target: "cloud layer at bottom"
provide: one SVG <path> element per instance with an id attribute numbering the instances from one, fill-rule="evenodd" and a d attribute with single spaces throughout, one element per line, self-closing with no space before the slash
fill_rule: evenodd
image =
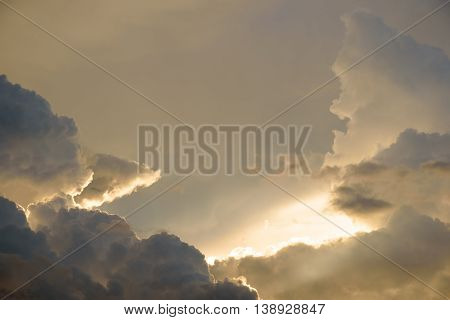
<path id="1" fill-rule="evenodd" d="M 223 261 L 217 261 L 210 271 L 220 280 L 229 277 L 245 277 L 250 285 L 256 287 L 262 299 L 432 299 L 444 298 L 402 270 L 354 239 L 350 238 L 329 243 L 317 248 L 303 244 L 292 245 L 283 249 L 274 255 L 265 257 L 247 257 L 240 259 L 231 258 Z M 404 207 L 395 213 L 386 227 L 372 232 L 358 235 L 361 240 L 397 263 L 445 295 L 450 295 L 450 227 L 439 220 L 417 213 L 410 208 Z"/>
<path id="2" fill-rule="evenodd" d="M 259 298 L 256 291 L 238 280 L 215 281 L 210 273 L 202 253 L 195 248 L 181 241 L 178 237 L 164 233 L 154 235 L 144 240 L 137 239 L 126 222 L 122 218 L 99 211 L 65 207 L 64 199 L 57 199 L 52 202 L 37 204 L 29 207 L 30 214 L 29 219 L 36 230 L 30 228 L 23 210 L 12 202 L 0 196 L 0 295 L 5 296 L 60 258 L 112 224 L 118 224 L 113 229 L 15 293 L 9 298 L 24 299 L 254 299 Z"/>

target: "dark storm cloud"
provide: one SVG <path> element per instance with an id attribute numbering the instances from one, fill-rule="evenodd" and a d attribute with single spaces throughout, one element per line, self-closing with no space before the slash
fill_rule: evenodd
<path id="1" fill-rule="evenodd" d="M 111 230 L 17 293 L 12 298 L 43 299 L 200 299 L 256 299 L 258 296 L 255 290 L 236 280 L 215 281 L 209 271 L 204 255 L 195 248 L 181 241 L 178 237 L 164 233 L 143 240 L 137 239 L 123 218 L 100 211 L 75 208 L 70 208 L 70 199 L 58 198 L 46 203 L 40 203 L 29 206 L 31 230 L 26 221 L 24 212 L 13 203 L 0 197 L 0 214 L 2 225 L 0 232 L 0 293 L 5 295 L 49 265 L 59 257 L 71 251 L 111 225 L 117 225 Z"/>
<path id="2" fill-rule="evenodd" d="M 23 214 L 23 210 L 16 205 L 15 203 L 4 198 L 0 197 L 0 228 L 6 226 L 11 225 L 19 227 L 25 227 L 27 224 L 27 220 L 25 214 Z"/>
<path id="3" fill-rule="evenodd" d="M 24 211 L 14 203 L 4 198 L 0 197 L 0 252 L 4 254 L 15 254 L 25 258 L 30 258 L 36 255 L 41 256 L 48 257 L 52 256 L 51 250 L 48 248 L 44 233 L 36 233 L 29 229 Z"/>
<path id="4" fill-rule="evenodd" d="M 4 296 L 32 277 L 52 263 L 57 257 L 48 244 L 44 233 L 31 230 L 28 226 L 24 212 L 12 202 L 0 196 L 0 296 Z M 14 298 L 35 299 L 33 298 L 48 299 L 107 298 L 107 292 L 102 286 L 92 281 L 90 277 L 78 269 L 68 266 L 59 265 L 50 273 L 43 276 L 16 294 Z"/>
<path id="5" fill-rule="evenodd" d="M 256 287 L 262 299 L 429 299 L 441 297 L 393 265 L 353 239 L 335 241 L 317 248 L 303 244 L 294 245 L 284 248 L 274 255 L 265 257 L 248 257 L 238 260 L 233 258 L 216 262 L 210 271 L 218 278 L 244 276 L 250 285 Z M 448 296 L 450 289 L 445 281 L 450 273 L 450 231 L 449 226 L 438 220 L 420 214 L 409 208 L 402 208 L 393 215 L 386 227 L 372 232 L 357 235 L 365 242 Z"/>
<path id="6" fill-rule="evenodd" d="M 161 233 L 141 241 L 132 250 L 130 256 L 120 269 L 113 276 L 110 286 L 115 287 L 120 287 L 126 297 L 132 299 L 146 298 L 151 299 L 237 299 L 253 299 L 257 298 L 256 292 L 243 285 L 230 282 L 226 279 L 221 283 L 214 282 L 202 253 L 192 246 L 182 242 L 177 236 Z"/>
<path id="7" fill-rule="evenodd" d="M 106 299 L 112 297 L 105 288 L 91 279 L 88 275 L 75 268 L 60 265 L 51 270 L 52 272 L 44 275 L 22 289 L 8 298 L 19 299 Z M 34 259 L 26 259 L 14 254 L 6 254 L 0 253 L 0 294 L 2 297 L 8 294 L 29 279 L 50 265 L 54 260 L 38 257 Z"/>
<path id="8" fill-rule="evenodd" d="M 51 194 L 57 192 L 74 190 L 85 180 L 87 176 L 82 164 L 80 148 L 76 140 L 77 132 L 77 127 L 72 119 L 52 113 L 49 103 L 36 93 L 25 89 L 18 85 L 10 83 L 5 76 L 1 74 L 0 79 L 0 182 L 0 192 L 26 205 L 30 199 L 38 199 L 44 194 Z"/>

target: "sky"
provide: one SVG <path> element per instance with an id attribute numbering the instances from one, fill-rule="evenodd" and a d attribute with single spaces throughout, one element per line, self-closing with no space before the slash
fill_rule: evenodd
<path id="1" fill-rule="evenodd" d="M 0 294 L 7 295 L 32 276 L 106 228 L 111 230 L 38 280 L 12 293 L 11 298 L 222 299 L 438 299 L 450 296 L 450 42 L 448 38 L 450 6 L 447 6 L 272 122 L 283 127 L 309 125 L 313 128 L 303 151 L 313 172 L 309 175 L 272 175 L 272 183 L 257 175 L 193 175 L 171 188 L 181 177 L 137 164 L 137 125 L 177 124 L 174 119 L 67 47 L 75 49 L 190 125 L 221 124 L 260 125 L 348 67 L 446 1 L 437 0 L 361 1 L 352 0 L 324 1 L 263 0 L 237 1 L 176 0 L 172 1 L 87 1 L 47 0 L 36 2 L 18 0 L 6 2 L 63 41 L 64 45 L 0 3 L 0 226 Z M 138 207 L 156 197 L 153 201 L 128 218 Z"/>

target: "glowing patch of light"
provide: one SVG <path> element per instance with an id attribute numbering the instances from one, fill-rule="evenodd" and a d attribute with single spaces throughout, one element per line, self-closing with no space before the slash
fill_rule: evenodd
<path id="1" fill-rule="evenodd" d="M 366 225 L 357 223 L 348 216 L 347 215 L 335 212 L 329 212 L 329 195 L 325 194 L 313 198 L 305 202 L 312 208 L 307 207 L 301 203 L 296 202 L 281 210 L 281 215 L 285 215 L 295 217 L 301 216 L 301 220 L 303 224 L 311 224 L 317 229 L 315 234 L 299 237 L 300 242 L 313 245 L 317 245 L 341 238 L 351 237 L 360 232 L 368 232 L 372 230 Z"/>
<path id="2" fill-rule="evenodd" d="M 137 177 L 125 183 L 116 186 L 110 190 L 106 190 L 101 196 L 95 199 L 82 199 L 78 204 L 79 207 L 86 209 L 90 209 L 101 206 L 105 203 L 109 203 L 117 199 L 130 194 L 134 192 L 140 188 L 145 188 L 157 182 L 160 178 L 160 170 L 153 172 L 144 173 Z"/>
<path id="3" fill-rule="evenodd" d="M 255 240 L 271 237 L 271 225 L 270 221 L 280 222 L 285 221 L 284 225 L 280 230 L 276 230 L 274 234 L 279 236 L 280 234 L 291 235 L 288 240 L 282 241 L 277 241 L 260 249 L 256 249 L 252 246 L 243 246 L 235 248 L 225 257 L 220 257 L 216 256 L 207 258 L 208 264 L 214 264 L 214 261 L 229 258 L 234 258 L 239 259 L 245 257 L 252 256 L 256 257 L 273 255 L 284 248 L 301 243 L 311 246 L 316 247 L 344 238 L 348 238 L 355 235 L 360 232 L 368 232 L 372 230 L 366 225 L 356 223 L 349 217 L 343 214 L 334 212 L 329 212 L 329 195 L 326 193 L 306 200 L 305 201 L 315 212 L 301 203 L 296 201 L 285 207 L 278 209 L 270 219 L 264 220 L 261 228 L 253 231 L 248 237 L 254 239 L 253 243 L 259 243 Z M 292 219 L 298 219 L 298 225 L 286 222 Z M 295 236 L 300 233 L 302 236 Z"/>
<path id="4" fill-rule="evenodd" d="M 264 255 L 253 248 L 249 246 L 245 246 L 247 247 L 239 247 L 235 248 L 230 252 L 228 256 L 231 257 L 238 259 L 248 256 L 259 256 Z"/>

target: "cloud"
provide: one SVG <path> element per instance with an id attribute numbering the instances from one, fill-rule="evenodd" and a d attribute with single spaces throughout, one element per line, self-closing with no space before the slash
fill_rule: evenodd
<path id="1" fill-rule="evenodd" d="M 433 299 L 441 297 L 395 266 L 353 239 L 346 239 L 325 244 L 317 248 L 303 244 L 298 244 L 286 247 L 274 255 L 263 257 L 247 257 L 240 259 L 231 259 L 216 262 L 210 271 L 218 278 L 244 276 L 249 284 L 257 288 L 263 299 Z M 409 208 L 404 207 L 395 213 L 386 227 L 369 233 L 359 234 L 359 238 L 448 296 L 450 292 L 450 288 L 444 281 L 450 274 L 450 254 L 448 250 L 450 243 L 450 227 L 440 221 L 420 214 Z"/>
<path id="2" fill-rule="evenodd" d="M 27 220 L 24 211 L 14 203 L 4 198 L 0 197 L 0 253 L 4 258 L 8 259 L 8 255 L 14 255 L 21 259 L 30 260 L 36 257 L 48 258 L 55 257 L 47 245 L 46 239 L 44 234 L 39 232 L 37 233 L 33 232 L 28 226 Z M 5 266 L 2 270 L 2 276 L 6 270 L 7 271 L 12 266 Z"/>
<path id="3" fill-rule="evenodd" d="M 21 206 L 0 196 L 0 294 L 7 294 L 57 260 L 106 229 L 110 230 L 13 296 L 15 298 L 40 299 L 152 299 L 197 299 L 254 299 L 258 297 L 257 292 L 242 282 L 229 280 L 218 282 L 210 275 L 203 253 L 181 241 L 178 237 L 164 233 L 143 240 L 139 240 L 123 218 L 98 210 L 90 209 L 131 193 L 140 188 L 148 187 L 159 179 L 159 173 L 143 167 L 139 167 L 137 163 L 106 154 L 86 154 L 79 145 L 77 134 L 77 127 L 72 119 L 55 115 L 46 101 L 35 93 L 8 82 L 5 76 L 0 76 L 0 192 L 27 206 L 28 220 Z"/>
<path id="4" fill-rule="evenodd" d="M 23 214 L 23 210 L 13 202 L 1 197 L 0 198 L 0 228 L 10 225 L 18 227 L 25 227 L 27 224 L 27 220 L 25 214 Z"/>
<path id="5" fill-rule="evenodd" d="M 101 232 L 112 225 L 116 225 L 115 227 L 74 257 L 70 259 L 70 263 L 84 270 L 92 275 L 97 279 L 104 280 L 115 267 L 110 260 L 110 252 L 118 246 L 128 249 L 132 244 L 138 240 L 130 229 L 125 220 L 118 216 L 108 214 L 98 210 L 88 210 L 75 207 L 71 208 L 66 199 L 57 198 L 49 202 L 35 204 L 28 206 L 29 216 L 28 220 L 32 229 L 44 233 L 51 248 L 59 256 L 61 256 L 89 240 L 95 235 Z"/>
<path id="6" fill-rule="evenodd" d="M 450 60 L 443 50 L 419 43 L 409 35 L 403 35 L 345 75 L 340 78 L 341 88 L 340 96 L 332 103 L 331 110 L 339 116 L 349 119 L 346 133 L 335 133 L 334 154 L 327 158 L 327 165 L 355 163 L 373 156 L 381 149 L 385 148 L 394 142 L 398 135 L 406 129 L 411 128 L 427 133 L 446 133 L 450 130 L 448 101 L 450 100 Z M 333 70 L 337 75 L 354 62 L 398 32 L 385 24 L 382 19 L 365 11 L 357 11 L 343 17 L 346 29 L 346 35 L 343 46 L 333 66 Z M 404 132 L 406 140 L 409 132 Z"/>
<path id="7" fill-rule="evenodd" d="M 97 207 L 105 203 L 110 202 L 123 196 L 128 195 L 140 188 L 144 188 L 149 186 L 156 182 L 160 177 L 159 171 L 156 172 L 139 165 L 137 162 L 122 159 L 106 154 L 96 154 L 91 157 L 89 167 L 94 173 L 91 181 L 82 191 L 82 192 L 74 197 L 75 201 L 83 207 L 88 208 Z"/>
<path id="8" fill-rule="evenodd" d="M 11 84 L 4 75 L 0 75 L 0 193 L 5 195 L 25 205 L 34 200 L 38 200 L 45 196 L 60 192 L 70 193 L 77 189 L 87 179 L 89 174 L 84 167 L 80 148 L 77 142 L 77 127 L 72 119 L 62 116 L 55 115 L 51 110 L 47 101 L 32 91 L 27 90 L 18 85 Z"/>
<path id="9" fill-rule="evenodd" d="M 0 293 L 2 297 L 18 287 L 55 261 L 57 257 L 49 246 L 45 234 L 41 232 L 35 232 L 28 227 L 24 211 L 14 203 L 0 196 Z M 52 270 L 18 292 L 14 297 L 24 299 L 83 299 L 108 298 L 107 291 L 100 285 L 91 280 L 89 276 L 78 269 L 67 265 L 60 264 Z"/>
<path id="10" fill-rule="evenodd" d="M 450 133 L 438 134 L 440 133 L 429 133 L 419 132 L 413 129 L 406 129 L 397 137 L 396 141 L 387 148 L 379 152 L 374 156 L 373 160 L 383 164 L 394 166 L 406 166 L 412 168 L 416 168 L 429 162 L 441 163 L 441 168 L 444 162 L 450 162 Z M 435 167 L 439 167 L 438 163 Z"/>
<path id="11" fill-rule="evenodd" d="M 406 205 L 412 206 L 424 214 L 440 219 L 445 222 L 450 222 L 450 181 L 448 177 L 450 162 L 450 134 L 424 133 L 411 129 L 407 129 L 399 135 L 395 142 L 386 148 L 381 150 L 372 158 L 362 162 L 341 167 L 333 167 L 336 173 L 332 178 L 334 184 L 331 203 L 334 208 L 354 218 L 376 226 L 383 226 L 394 210 Z M 331 168 L 324 168 L 324 173 L 329 172 Z"/>
<path id="12" fill-rule="evenodd" d="M 9 297 L 15 299 L 107 299 L 111 297 L 107 290 L 102 286 L 94 281 L 86 274 L 75 268 L 67 267 L 63 265 L 58 265 L 49 273 L 42 276 L 18 291 L 14 295 Z M 49 266 L 54 261 L 40 257 L 32 260 L 28 260 L 14 254 L 6 254 L 0 253 L 0 268 L 2 271 L 0 275 L 0 295 L 3 297 L 27 281 L 41 271 Z"/>
<path id="13" fill-rule="evenodd" d="M 140 242 L 134 248 L 125 264 L 113 276 L 109 286 L 120 287 L 125 296 L 131 299 L 140 299 L 144 298 L 155 299 L 209 299 L 213 298 L 220 299 L 257 299 L 257 292 L 239 283 L 235 284 L 227 279 L 220 283 L 215 282 L 209 272 L 208 266 L 203 255 L 194 247 L 182 242 L 177 236 L 161 233 Z"/>
<path id="14" fill-rule="evenodd" d="M 80 175 L 56 170 L 55 179 L 35 180 L 34 174 L 6 175 L 0 179 L 0 191 L 22 205 L 40 200 L 29 208 L 31 229 L 23 224 L 23 209 L 12 204 L 0 210 L 22 212 L 18 217 L 0 213 L 0 218 L 6 221 L 0 232 L 5 241 L 0 250 L 1 292 L 7 292 L 95 233 L 116 222 L 120 222 L 116 230 L 82 250 L 76 255 L 14 296 L 33 298 L 151 298 L 159 294 L 167 298 L 203 297 L 216 298 L 256 297 L 256 292 L 238 280 L 241 275 L 248 278 L 250 285 L 260 286 L 266 297 L 304 296 L 331 297 L 431 297 L 423 292 L 423 287 L 393 274 L 390 269 L 345 239 L 317 248 L 299 244 L 282 250 L 275 256 L 227 261 L 212 268 L 220 283 L 213 279 L 201 253 L 174 236 L 165 233 L 138 240 L 122 218 L 90 208 L 110 201 L 146 185 L 131 172 L 132 162 L 102 155 L 90 158 L 83 154 L 74 134 L 74 145 L 79 149 L 72 161 L 79 162 Z M 447 132 L 448 102 L 448 59 L 437 49 L 419 44 L 409 37 L 403 37 L 384 55 L 374 57 L 343 79 L 341 96 L 333 106 L 335 113 L 348 119 L 348 133 L 336 137 L 333 159 L 336 165 L 357 163 L 346 167 L 333 166 L 327 173 L 328 178 L 339 179 L 335 194 L 339 197 L 341 209 L 356 218 L 369 218 L 382 213 L 389 225 L 385 228 L 363 235 L 387 252 L 444 291 L 448 292 L 449 267 L 444 262 L 448 240 L 440 222 L 429 218 L 448 216 L 448 183 L 440 177 L 447 167 L 445 159 L 429 159 L 413 168 L 408 158 L 395 165 L 387 158 L 375 161 L 372 156 L 395 141 L 401 131 L 411 126 L 425 132 Z M 202 118 L 211 114 L 228 117 L 234 113 L 222 106 L 234 106 L 245 119 L 266 118 L 270 107 L 310 90 L 309 85 L 328 78 L 327 67 L 335 52 L 332 45 L 326 49 L 303 45 L 311 38 L 300 39 L 298 31 L 310 27 L 311 22 L 318 21 L 316 33 L 320 35 L 333 31 L 327 42 L 339 43 L 339 29 L 333 21 L 331 26 L 310 14 L 299 20 L 297 15 L 309 11 L 300 6 L 258 6 L 264 9 L 248 23 L 241 20 L 231 32 L 221 8 L 216 19 L 201 20 L 195 27 L 169 29 L 169 39 L 179 35 L 182 41 L 165 42 L 166 38 L 154 33 L 159 49 L 150 55 L 160 51 L 166 64 L 136 52 L 146 51 L 132 49 L 133 62 L 127 70 L 148 84 L 148 74 L 166 74 L 166 80 L 174 78 L 170 74 L 196 74 L 197 79 L 175 83 L 183 94 L 173 95 L 174 89 L 158 77 L 151 81 L 156 92 L 171 105 L 184 105 L 182 113 L 200 106 L 196 115 Z M 162 221 L 158 222 L 154 216 L 147 229 L 172 226 L 215 250 L 225 242 L 245 242 L 255 219 L 275 218 L 267 213 L 274 196 L 272 186 L 255 185 L 254 180 L 225 183 L 223 178 L 215 188 L 209 178 L 193 187 L 178 190 L 152 208 Z M 339 70 L 364 54 L 394 32 L 370 14 L 356 13 L 347 20 L 348 39 L 334 67 Z M 331 150 L 332 129 L 341 130 L 344 123 L 328 112 L 327 101 L 334 97 L 334 91 L 302 108 L 288 118 L 314 123 L 314 129 L 310 146 L 321 164 L 323 154 Z M 104 87 L 86 85 L 85 73 L 71 72 L 71 85 L 46 87 L 59 89 L 53 94 L 70 102 L 61 109 L 71 110 L 83 100 L 66 98 L 77 87 L 96 91 L 80 98 L 105 111 L 121 110 L 127 96 Z M 85 120 L 84 127 L 92 131 L 87 136 L 99 145 L 106 143 L 118 150 L 131 147 L 116 143 L 131 131 L 104 142 L 105 132 L 117 134 L 117 125 L 99 126 L 89 107 L 76 115 Z M 157 21 L 157 26 L 178 15 L 154 10 L 156 19 L 148 19 L 148 10 L 142 10 L 142 21 Z M 134 128 L 136 122 L 113 111 L 114 123 Z M 255 61 L 253 54 L 269 44 L 279 44 L 280 39 L 293 46 L 273 46 Z M 400 205 L 409 204 L 419 207 L 422 217 L 411 210 L 396 211 Z M 64 196 L 48 201 L 55 193 L 71 193 L 74 188 L 79 194 L 74 198 Z M 145 34 L 154 29 L 143 23 L 137 31 L 133 20 L 132 30 Z M 169 68 L 169 73 L 152 72 L 171 65 L 175 60 L 177 68 Z M 203 26 L 210 21 L 223 28 L 219 31 Z M 36 152 L 37 159 L 61 161 Z M 235 82 L 236 70 L 242 77 L 244 86 Z M 207 112 L 213 103 L 219 101 L 217 112 Z M 113 35 L 134 42 L 125 32 L 117 34 Z M 239 223 L 229 224 L 232 214 L 239 216 Z M 222 70 L 225 77 L 217 83 L 217 70 Z M 147 109 L 132 114 L 141 120 Z M 99 92 L 107 93 L 107 99 L 95 99 Z M 199 198 L 186 208 L 181 200 L 194 200 Z M 71 67 L 49 69 L 58 70 L 84 70 Z M 250 10 L 231 11 L 234 17 Z M 292 68 L 292 62 L 301 63 L 297 71 Z M 288 34 L 300 41 L 286 41 Z M 298 187 L 300 181 L 294 180 L 289 186 Z M 260 77 L 261 70 L 269 72 L 267 77 Z M 186 32 L 196 35 L 192 43 Z M 205 55 L 190 55 L 193 49 Z M 321 65 L 324 71 L 317 73 L 316 65 Z M 391 204 L 381 210 L 380 202 Z M 392 118 L 382 118 L 393 110 Z M 269 236 L 257 241 L 273 241 Z M 175 44 L 176 49 L 167 47 L 166 43 Z M 222 64 L 227 59 L 234 67 Z M 315 60 L 323 53 L 326 59 Z M 265 96 L 251 93 L 269 92 Z M 132 64 L 140 69 L 134 73 Z M 279 209 L 281 201 L 272 206 Z M 187 10 L 197 15 L 199 10 Z M 281 61 L 274 68 L 273 61 Z M 198 68 L 198 62 L 207 67 Z"/>
<path id="15" fill-rule="evenodd" d="M 138 189 L 148 187 L 159 179 L 159 172 L 155 172 L 147 168 L 139 168 L 135 162 L 119 158 L 112 155 L 102 154 L 87 155 L 78 142 L 78 130 L 73 119 L 54 114 L 46 100 L 32 91 L 27 90 L 16 84 L 11 84 L 3 74 L 0 79 L 0 193 L 13 200 L 25 206 L 32 202 L 40 201 L 58 194 L 66 194 L 77 195 L 76 200 L 80 205 L 91 208 L 129 194 Z"/>
<path id="16" fill-rule="evenodd" d="M 0 197 L 0 216 L 2 220 L 0 231 L 0 293 L 5 295 L 61 257 L 73 250 L 110 226 L 116 226 L 97 239 L 16 294 L 11 298 L 44 299 L 224 299 L 258 299 L 257 292 L 242 282 L 230 280 L 216 281 L 210 273 L 204 255 L 194 247 L 182 242 L 178 237 L 164 233 L 154 235 L 147 239 L 139 240 L 121 217 L 96 210 L 92 210 L 70 207 L 72 198 L 57 198 L 49 202 L 34 204 L 28 207 L 31 230 L 26 221 L 24 211 L 10 201 Z"/>
<path id="17" fill-rule="evenodd" d="M 430 162 L 423 165 L 423 168 L 429 170 L 436 171 L 441 173 L 448 174 L 450 173 L 450 162 L 436 161 L 432 162 Z"/>
<path id="18" fill-rule="evenodd" d="M 333 206 L 339 209 L 350 213 L 359 214 L 370 213 L 382 210 L 391 207 L 390 203 L 381 199 L 378 199 L 367 194 L 364 189 L 358 186 L 340 186 L 334 190 L 335 197 L 332 201 Z"/>

